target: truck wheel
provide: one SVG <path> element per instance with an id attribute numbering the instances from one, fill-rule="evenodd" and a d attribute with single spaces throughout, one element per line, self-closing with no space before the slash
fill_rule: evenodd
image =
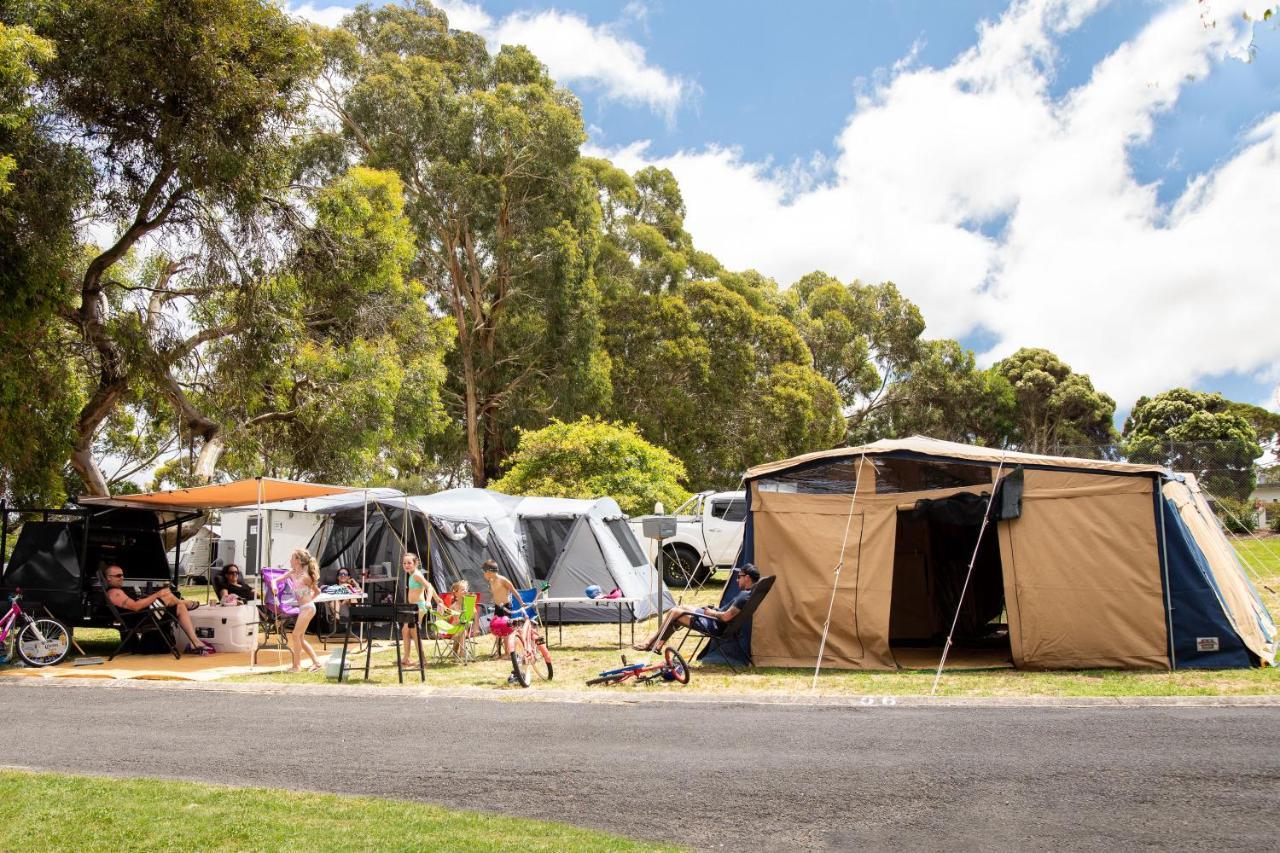
<path id="1" fill-rule="evenodd" d="M 704 574 L 700 568 L 701 556 L 697 551 L 686 545 L 676 545 L 664 549 L 664 566 L 663 579 L 667 586 L 676 589 L 683 589 L 689 586 L 701 583 L 699 576 Z"/>

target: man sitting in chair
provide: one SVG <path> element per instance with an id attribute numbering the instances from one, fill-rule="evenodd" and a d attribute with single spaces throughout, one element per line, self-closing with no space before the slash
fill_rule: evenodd
<path id="1" fill-rule="evenodd" d="M 135 600 L 123 589 L 124 571 L 119 565 L 113 564 L 107 567 L 103 575 L 106 585 L 104 593 L 108 601 L 118 609 L 133 612 L 145 610 L 158 602 L 172 613 L 187 636 L 190 644 L 188 651 L 193 651 L 201 656 L 215 653 L 214 649 L 204 644 L 198 637 L 189 616 L 189 611 L 198 607 L 198 603 L 187 601 L 178 597 L 167 587 L 162 588 L 156 592 Z"/>
<path id="2" fill-rule="evenodd" d="M 676 630 L 682 627 L 691 627 L 700 632 L 712 636 L 720 636 L 726 624 L 734 618 L 750 599 L 752 589 L 760 578 L 760 573 L 754 565 L 747 563 L 737 571 L 739 591 L 725 608 L 676 606 L 668 613 L 661 626 L 649 640 L 633 647 L 638 651 L 661 652 L 666 642 Z"/>

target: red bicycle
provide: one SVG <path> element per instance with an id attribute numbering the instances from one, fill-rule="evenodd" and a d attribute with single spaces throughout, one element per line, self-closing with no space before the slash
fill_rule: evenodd
<path id="1" fill-rule="evenodd" d="M 664 651 L 662 662 L 646 663 L 628 663 L 625 656 L 622 657 L 623 666 L 617 669 L 601 672 L 598 677 L 586 681 L 587 686 L 618 684 L 632 679 L 642 683 L 652 683 L 659 680 L 678 683 L 682 685 L 689 683 L 691 671 L 685 660 L 677 650 L 668 647 Z"/>

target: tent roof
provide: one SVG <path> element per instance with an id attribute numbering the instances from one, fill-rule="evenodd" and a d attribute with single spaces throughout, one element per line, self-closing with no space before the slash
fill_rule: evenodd
<path id="1" fill-rule="evenodd" d="M 334 513 L 344 509 L 360 507 L 366 500 L 371 503 L 378 501 L 390 502 L 403 497 L 403 492 L 397 489 L 388 487 L 378 487 L 323 496 L 264 503 L 262 510 L 299 512 L 318 514 Z M 256 511 L 255 504 L 237 508 L 244 511 Z"/>
<path id="2" fill-rule="evenodd" d="M 316 497 L 360 491 L 350 487 L 316 484 L 269 478 L 254 478 L 183 489 L 108 497 L 81 496 L 78 500 L 81 505 L 124 507 L 177 511 L 216 509 L 250 506 L 264 503 Z"/>
<path id="3" fill-rule="evenodd" d="M 897 453 L 910 453 L 947 459 L 979 462 L 996 465 L 1003 461 L 1006 466 L 1021 464 L 1092 471 L 1124 473 L 1166 473 L 1166 469 L 1161 466 L 1079 458 L 1050 456 L 1011 451 L 939 440 L 923 436 L 912 436 L 904 439 L 883 439 L 864 446 L 839 448 L 811 453 L 753 467 L 746 472 L 745 479 L 750 480 L 789 469 L 817 460 Z"/>

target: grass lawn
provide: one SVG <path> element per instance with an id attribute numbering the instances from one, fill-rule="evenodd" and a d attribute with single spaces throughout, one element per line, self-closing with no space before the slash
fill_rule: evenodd
<path id="1" fill-rule="evenodd" d="M 105 778 L 0 770 L 0 850 L 66 850 L 400 850 L 485 851 L 507 847 L 517 837 L 521 849 L 583 851 L 669 850 L 674 848 L 635 842 L 608 834 L 552 823 L 453 810 L 430 805 L 390 800 L 256 788 L 239 788 L 162 780 Z"/>
<path id="2" fill-rule="evenodd" d="M 1038 672 L 1007 670 L 964 671 L 947 670 L 937 692 L 945 696 L 1058 696 L 1260 695 L 1280 693 L 1280 668 L 1218 671 L 1182 670 L 1171 672 L 1100 670 L 1071 672 Z M 600 671 L 618 666 L 623 653 L 632 661 L 648 657 L 618 648 L 616 624 L 565 626 L 562 646 L 556 626 L 547 628 L 557 675 L 549 685 L 536 681 L 531 691 L 505 685 L 510 669 L 508 661 L 486 657 L 493 647 L 492 638 L 480 638 L 479 647 L 486 659 L 470 665 L 428 664 L 427 683 L 431 687 L 502 689 L 514 698 L 549 688 L 581 690 Z M 759 668 L 736 674 L 724 667 L 696 665 L 689 686 L 662 683 L 589 688 L 603 695 L 620 697 L 639 692 L 715 694 L 735 693 L 795 696 L 812 695 L 810 670 Z M 933 679 L 933 671 L 858 672 L 827 670 L 821 675 L 817 692 L 825 695 L 872 696 L 929 694 Z M 1271 613 L 1280 615 L 1280 536 L 1261 539 L 1239 539 L 1235 543 Z M 294 683 L 326 683 L 324 674 L 266 673 L 236 677 L 238 681 Z M 397 684 L 393 652 L 375 653 L 370 686 Z M 115 631 L 79 631 L 76 635 L 88 654 L 105 654 L 114 643 Z M 685 604 L 718 603 L 724 584 L 720 578 L 699 591 L 683 596 Z M 636 626 L 636 639 L 641 639 L 655 627 L 652 621 Z M 184 588 L 186 597 L 198 597 L 206 588 Z M 419 684 L 416 673 L 405 673 L 405 684 Z M 625 643 L 630 646 L 630 626 L 624 628 Z M 430 656 L 432 643 L 424 639 Z M 326 654 L 317 644 L 321 659 Z M 358 677 L 353 684 L 366 684 Z"/>

